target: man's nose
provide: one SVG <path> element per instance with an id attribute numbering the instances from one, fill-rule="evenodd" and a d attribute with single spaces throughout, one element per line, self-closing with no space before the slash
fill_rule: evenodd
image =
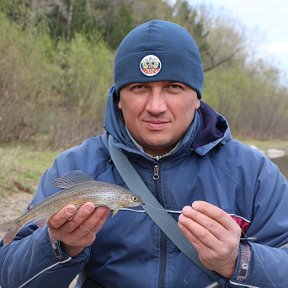
<path id="1" fill-rule="evenodd" d="M 146 106 L 146 110 L 150 112 L 150 113 L 157 114 L 163 113 L 166 109 L 166 103 L 165 94 L 163 90 L 159 88 L 155 87 L 153 87 L 150 92 L 147 104 Z"/>

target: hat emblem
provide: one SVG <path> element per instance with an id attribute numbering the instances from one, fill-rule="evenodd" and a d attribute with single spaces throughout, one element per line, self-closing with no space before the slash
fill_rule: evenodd
<path id="1" fill-rule="evenodd" d="M 153 76 L 157 75 L 160 72 L 161 68 L 161 62 L 159 58 L 157 56 L 153 55 L 146 55 L 140 62 L 140 71 L 145 75 L 150 77 Z"/>

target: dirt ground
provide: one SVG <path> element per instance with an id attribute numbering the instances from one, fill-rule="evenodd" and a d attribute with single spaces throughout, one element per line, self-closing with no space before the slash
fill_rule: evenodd
<path id="1" fill-rule="evenodd" d="M 1 198 L 0 207 L 0 216 L 1 214 L 0 221 L 1 223 L 13 219 L 22 215 L 28 205 L 32 199 L 33 195 L 23 192 L 19 192 L 14 194 L 6 198 L 2 199 Z M 71 284 L 69 287 L 70 288 L 74 287 L 75 283 L 76 283 L 75 279 Z M 0 231 L 0 239 L 2 239 L 4 232 Z"/>
<path id="2" fill-rule="evenodd" d="M 26 207 L 27 207 L 33 196 L 30 194 L 23 192 L 18 192 L 8 197 L 2 198 L 0 204 L 0 216 L 1 214 L 0 221 L 1 223 L 15 218 L 20 216 L 24 212 Z M 1 230 L 0 232 L 1 239 L 4 233 Z"/>

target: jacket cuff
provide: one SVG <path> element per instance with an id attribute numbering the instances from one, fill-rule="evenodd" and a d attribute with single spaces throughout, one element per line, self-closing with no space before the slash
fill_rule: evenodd
<path id="1" fill-rule="evenodd" d="M 58 240 L 54 239 L 50 233 L 49 232 L 49 227 L 47 230 L 53 252 L 55 256 L 58 260 L 63 260 L 68 257 L 64 257 L 64 255 L 63 251 L 61 247 L 61 242 Z"/>
<path id="2" fill-rule="evenodd" d="M 56 260 L 62 261 L 66 259 L 71 258 L 71 256 L 65 252 L 62 248 L 61 241 L 54 239 L 49 232 L 49 228 L 47 226 L 47 233 L 50 241 L 51 247 L 55 257 L 58 259 Z M 79 256 L 89 255 L 90 253 L 90 247 L 86 247 L 78 256 L 72 258 L 79 258 Z"/>
<path id="3" fill-rule="evenodd" d="M 237 265 L 233 276 L 230 281 L 231 284 L 239 284 L 243 283 L 246 279 L 250 270 L 251 256 L 251 249 L 249 244 L 247 243 L 249 242 L 243 242 L 245 243 L 240 243 L 239 249 L 239 253 Z"/>

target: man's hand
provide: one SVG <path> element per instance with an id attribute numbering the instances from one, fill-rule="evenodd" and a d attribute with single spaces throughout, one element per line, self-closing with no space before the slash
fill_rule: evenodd
<path id="1" fill-rule="evenodd" d="M 76 256 L 82 252 L 82 250 L 89 246 L 94 242 L 97 233 L 102 227 L 106 221 L 109 215 L 110 209 L 107 207 L 97 207 L 96 209 L 94 204 L 90 202 L 87 202 L 80 207 L 80 209 L 76 211 L 76 207 L 73 205 L 68 205 L 52 216 L 48 220 L 48 226 L 50 237 L 57 240 L 61 241 L 62 247 L 66 253 L 73 257 Z"/>
<path id="2" fill-rule="evenodd" d="M 190 206 L 185 206 L 182 211 L 182 213 L 179 217 L 178 225 L 184 235 L 196 249 L 199 255 L 199 258 L 203 265 L 207 268 L 214 271 L 227 278 L 231 278 L 234 272 L 237 260 L 239 244 L 241 235 L 241 229 L 235 221 L 223 210 L 213 205 L 203 201 L 196 201 Z"/>

